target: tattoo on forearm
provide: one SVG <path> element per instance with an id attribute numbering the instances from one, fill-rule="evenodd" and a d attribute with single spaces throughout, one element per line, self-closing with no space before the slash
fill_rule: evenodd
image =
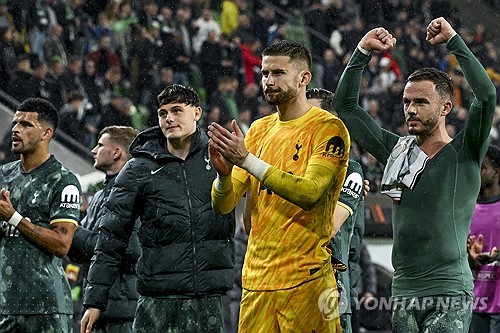
<path id="1" fill-rule="evenodd" d="M 38 226 L 33 224 L 32 229 L 33 234 L 37 235 L 37 236 L 41 235 L 42 232 L 41 227 Z"/>
<path id="2" fill-rule="evenodd" d="M 68 231 L 65 227 L 60 227 L 59 229 L 62 234 L 67 235 Z"/>

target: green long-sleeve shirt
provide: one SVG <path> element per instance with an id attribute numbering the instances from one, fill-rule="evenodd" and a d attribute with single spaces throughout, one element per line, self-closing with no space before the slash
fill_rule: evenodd
<path id="1" fill-rule="evenodd" d="M 447 47 L 456 57 L 474 94 L 465 128 L 448 144 L 432 157 L 412 190 L 404 188 L 402 193 L 401 202 L 393 205 L 392 215 L 394 239 L 392 261 L 394 268 L 393 297 L 418 297 L 438 295 L 456 295 L 465 292 L 472 293 L 473 285 L 471 272 L 467 264 L 466 242 L 473 210 L 480 186 L 480 167 L 488 146 L 488 138 L 494 113 L 496 96 L 495 89 L 482 66 L 468 48 L 460 36 L 456 35 L 448 42 Z M 346 125 L 352 138 L 378 159 L 381 163 L 385 164 L 392 149 L 398 140 L 399 136 L 381 128 L 376 124 L 365 110 L 357 105 L 362 71 L 371 58 L 356 49 L 342 76 L 335 96 L 334 105 L 340 117 Z"/>

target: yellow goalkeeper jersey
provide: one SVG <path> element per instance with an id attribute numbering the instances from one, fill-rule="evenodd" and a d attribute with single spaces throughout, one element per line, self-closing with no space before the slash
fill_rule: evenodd
<path id="1" fill-rule="evenodd" d="M 317 107 L 312 107 L 306 114 L 299 118 L 289 121 L 280 121 L 277 113 L 258 120 L 253 123 L 245 139 L 245 144 L 249 152 L 271 165 L 261 182 L 240 167 L 235 167 L 232 172 L 232 190 L 226 193 L 219 193 L 213 188 L 212 193 L 213 205 L 220 211 L 227 211 L 233 208 L 243 193 L 251 189 L 252 193 L 252 205 L 251 214 L 252 224 L 243 271 L 243 288 L 250 290 L 276 290 L 289 288 L 317 277 L 323 266 L 330 263 L 330 256 L 326 248 L 333 230 L 333 213 L 347 170 L 350 142 L 347 130 L 340 119 Z"/>

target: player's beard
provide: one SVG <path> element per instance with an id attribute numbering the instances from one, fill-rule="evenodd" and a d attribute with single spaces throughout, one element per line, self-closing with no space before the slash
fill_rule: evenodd
<path id="1" fill-rule="evenodd" d="M 409 134 L 413 135 L 422 136 L 427 136 L 431 134 L 435 129 L 437 126 L 440 117 L 440 113 L 436 113 L 436 114 L 426 119 L 419 118 L 419 121 L 421 126 L 418 128 L 412 127 L 408 127 L 408 130 Z"/>
<path id="2" fill-rule="evenodd" d="M 21 143 L 18 143 L 16 147 L 15 148 L 12 144 L 11 151 L 12 153 L 17 154 L 29 153 L 30 152 L 36 150 L 37 145 L 38 141 L 34 139 L 28 140 L 28 142 L 24 141 L 27 139 L 21 139 Z"/>
<path id="3" fill-rule="evenodd" d="M 269 94 L 264 94 L 265 96 L 266 101 L 271 105 L 275 106 L 276 105 L 281 105 L 289 101 L 297 96 L 297 91 L 292 88 L 288 88 L 287 90 L 274 93 L 272 96 L 267 95 Z"/>

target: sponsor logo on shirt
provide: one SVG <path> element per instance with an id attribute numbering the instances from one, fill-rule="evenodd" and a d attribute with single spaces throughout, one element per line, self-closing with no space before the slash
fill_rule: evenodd
<path id="1" fill-rule="evenodd" d="M 335 157 L 340 158 L 344 157 L 346 147 L 344 142 L 342 138 L 338 136 L 334 136 L 328 141 L 326 145 L 325 150 L 322 154 L 322 156 L 327 157 Z"/>
<path id="2" fill-rule="evenodd" d="M 363 182 L 362 178 L 360 174 L 356 172 L 355 172 L 348 175 L 341 190 L 344 193 L 357 199 L 361 194 L 362 192 L 363 186 Z"/>
<path id="3" fill-rule="evenodd" d="M 79 209 L 80 205 L 80 193 L 78 189 L 75 185 L 67 185 L 63 190 L 61 194 L 61 200 L 60 207 L 63 208 L 74 208 Z"/>

